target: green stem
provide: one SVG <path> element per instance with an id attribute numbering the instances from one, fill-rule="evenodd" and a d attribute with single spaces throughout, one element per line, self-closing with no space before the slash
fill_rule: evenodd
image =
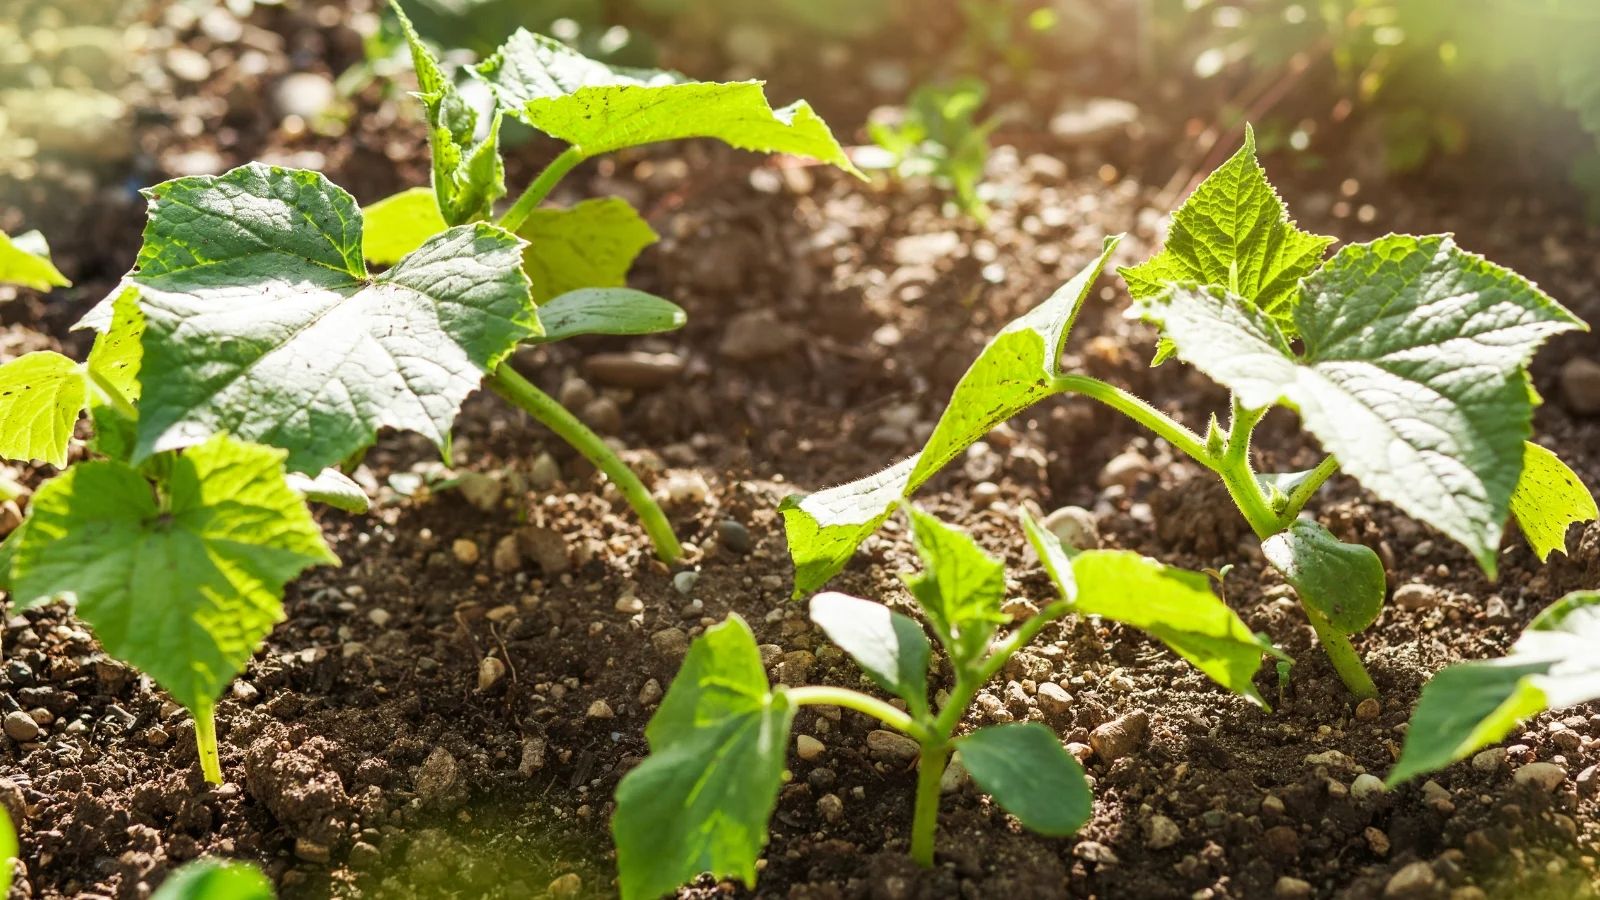
<path id="1" fill-rule="evenodd" d="M 948 763 L 950 752 L 947 741 L 929 742 L 922 745 L 919 762 L 910 852 L 913 861 L 926 868 L 932 868 L 934 861 L 934 848 L 937 830 L 938 812 L 942 776 Z"/>
<path id="2" fill-rule="evenodd" d="M 138 416 L 137 409 L 116 386 L 112 384 L 93 366 L 84 363 L 83 369 L 90 381 L 101 395 L 103 399 L 124 416 L 137 422 Z"/>
<path id="3" fill-rule="evenodd" d="M 202 772 L 206 781 L 213 784 L 223 784 L 215 726 L 215 707 L 209 704 L 194 709 L 195 733 Z"/>
<path id="4" fill-rule="evenodd" d="M 1347 635 L 1339 630 L 1316 610 L 1302 601 L 1302 606 L 1319 640 L 1338 674 L 1349 690 L 1358 698 L 1377 698 L 1378 691 Z"/>
<path id="5" fill-rule="evenodd" d="M 615 484 L 638 516 L 655 547 L 658 557 L 669 564 L 677 562 L 684 553 L 667 517 L 640 479 L 602 439 L 554 399 L 521 376 L 507 363 L 502 363 L 484 380 L 487 386 L 549 428 L 589 460 Z"/>
<path id="6" fill-rule="evenodd" d="M 811 705 L 831 705 L 849 709 L 871 716 L 892 728 L 903 732 L 922 743 L 935 738 L 926 726 L 913 719 L 910 715 L 879 699 L 850 689 L 828 686 L 805 686 L 785 690 L 789 700 L 798 706 Z"/>
<path id="7" fill-rule="evenodd" d="M 1279 517 L 1272 512 L 1251 465 L 1249 457 L 1250 439 L 1254 428 L 1265 415 L 1267 409 L 1247 410 L 1235 398 L 1227 443 L 1216 470 L 1223 480 L 1232 498 L 1259 538 L 1264 540 L 1281 530 Z"/>
<path id="8" fill-rule="evenodd" d="M 570 146 L 544 169 L 516 200 L 513 205 L 500 219 L 497 224 L 508 231 L 517 232 L 531 214 L 548 195 L 558 182 L 575 167 L 586 158 L 580 147 Z"/>
<path id="9" fill-rule="evenodd" d="M 1339 463 L 1331 454 L 1315 467 L 1309 476 L 1290 492 L 1284 509 L 1279 515 L 1281 527 L 1286 528 L 1300 513 L 1312 497 L 1329 478 L 1339 470 Z"/>
<path id="10" fill-rule="evenodd" d="M 1073 374 L 1057 376 L 1051 384 L 1056 391 L 1082 394 L 1098 401 L 1124 414 L 1144 426 L 1208 468 L 1215 469 L 1217 461 L 1206 448 L 1204 440 L 1190 429 L 1166 415 L 1147 402 L 1126 390 L 1089 376 Z"/>

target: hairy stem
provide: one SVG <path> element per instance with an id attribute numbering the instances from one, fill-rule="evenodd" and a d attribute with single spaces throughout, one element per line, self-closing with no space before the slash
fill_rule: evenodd
<path id="1" fill-rule="evenodd" d="M 544 200 L 559 181 L 586 158 L 580 148 L 573 146 L 565 150 L 548 165 L 524 191 L 497 223 L 501 227 L 514 233 L 523 225 L 529 216 Z"/>
<path id="2" fill-rule="evenodd" d="M 934 850 L 937 828 L 941 781 L 950 756 L 948 741 L 924 742 L 919 756 L 918 773 L 910 851 L 911 858 L 922 867 L 932 867 L 934 862 Z"/>
<path id="3" fill-rule="evenodd" d="M 1096 400 L 1122 413 L 1147 428 L 1208 468 L 1215 469 L 1217 461 L 1206 448 L 1205 441 L 1191 430 L 1132 393 L 1091 376 L 1073 374 L 1058 376 L 1051 383 L 1056 391 L 1082 394 Z"/>
<path id="4" fill-rule="evenodd" d="M 484 380 L 487 386 L 549 428 L 601 470 L 618 488 L 640 519 L 654 546 L 658 557 L 669 564 L 677 562 L 684 553 L 667 517 L 640 479 L 602 439 L 554 399 L 521 376 L 507 363 L 502 363 Z"/>
<path id="5" fill-rule="evenodd" d="M 1339 470 L 1339 462 L 1331 455 L 1322 460 L 1312 471 L 1310 475 L 1289 493 L 1285 508 L 1279 515 L 1281 527 L 1286 528 L 1300 513 L 1309 501 L 1326 481 Z"/>
<path id="6" fill-rule="evenodd" d="M 1315 609 L 1302 601 L 1302 606 L 1319 640 L 1338 674 L 1352 694 L 1361 699 L 1378 697 L 1378 691 L 1347 635 L 1338 629 Z"/>
<path id="7" fill-rule="evenodd" d="M 902 732 L 921 742 L 936 741 L 942 743 L 925 725 L 913 719 L 910 715 L 883 701 L 863 693 L 844 688 L 814 685 L 788 689 L 786 694 L 790 701 L 798 706 L 811 705 L 831 705 L 853 710 L 877 719 L 886 725 Z"/>
<path id="8" fill-rule="evenodd" d="M 202 772 L 206 781 L 213 784 L 223 784 L 215 726 L 215 707 L 209 704 L 193 710 L 195 725 L 195 733 Z"/>
<path id="9" fill-rule="evenodd" d="M 1216 470 L 1223 480 L 1232 498 L 1258 537 L 1263 540 L 1281 530 L 1279 517 L 1272 512 L 1257 480 L 1249 459 L 1250 441 L 1254 428 L 1265 415 L 1267 409 L 1247 410 L 1235 398 L 1227 442 Z"/>

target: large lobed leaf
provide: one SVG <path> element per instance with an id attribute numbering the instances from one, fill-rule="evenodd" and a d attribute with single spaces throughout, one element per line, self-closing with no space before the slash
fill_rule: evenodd
<path id="1" fill-rule="evenodd" d="M 121 462 L 91 462 L 76 466 L 38 489 L 12 565 L 13 597 L 25 608 L 63 595 L 75 599 L 78 614 L 91 625 L 106 652 L 141 669 L 190 710 L 210 707 L 282 615 L 281 593 L 286 583 L 312 564 L 337 564 L 300 497 L 286 484 L 282 451 L 218 436 L 172 460 L 159 487 L 160 501 L 140 472 Z"/>
<path id="2" fill-rule="evenodd" d="M 1230 388 L 1246 407 L 1260 408 L 1284 401 L 1298 409 L 1306 426 L 1366 488 L 1465 545 L 1491 576 L 1495 570 L 1495 553 L 1522 465 L 1532 406 L 1523 369 L 1538 345 L 1553 334 L 1584 327 L 1580 321 L 1525 279 L 1458 248 L 1449 236 L 1390 236 L 1370 243 L 1347 246 L 1304 282 L 1294 318 L 1306 351 L 1297 356 L 1272 318 L 1217 287 L 1180 286 L 1138 302 L 1134 312 L 1161 326 L 1182 357 Z"/>
<path id="3" fill-rule="evenodd" d="M 1073 553 L 1029 515 L 1023 514 L 1024 531 L 1063 599 L 1079 614 L 1100 616 L 1132 626 L 1151 634 L 1222 686 L 1263 707 L 1267 706 L 1252 682 L 1264 656 L 1287 657 L 1263 637 L 1254 634 L 1232 610 L 1216 596 L 1206 575 L 1164 565 L 1129 551 L 1095 550 Z"/>
<path id="4" fill-rule="evenodd" d="M 472 70 L 490 86 L 501 109 L 546 134 L 575 146 L 585 157 L 661 141 L 701 137 L 717 139 L 739 149 L 804 155 L 860 175 L 822 120 L 804 100 L 774 111 L 768 103 L 760 81 L 717 83 L 688 81 L 674 72 L 614 67 L 585 57 L 556 40 L 519 30 L 491 57 Z"/>
<path id="5" fill-rule="evenodd" d="M 40 291 L 47 291 L 55 287 L 67 287 L 71 284 L 59 271 L 52 262 L 48 245 L 40 232 L 31 231 L 13 238 L 0 231 L 0 283 L 13 284 Z"/>
<path id="6" fill-rule="evenodd" d="M 431 238 L 382 275 L 369 278 L 362 257 L 362 219 L 351 197 L 317 173 L 252 164 L 219 176 L 181 178 L 150 189 L 151 213 L 138 263 L 127 279 L 139 289 L 148 326 L 144 339 L 145 383 L 136 454 L 142 457 L 223 432 L 287 449 L 289 469 L 313 474 L 370 444 L 381 427 L 419 431 L 442 447 L 462 401 L 519 341 L 541 333 L 521 264 L 522 241 L 485 223 L 455 227 Z"/>
<path id="7" fill-rule="evenodd" d="M 1007 325 L 988 344 L 957 385 L 946 408 L 921 452 L 879 473 L 834 488 L 784 499 L 782 507 L 789 551 L 795 566 L 795 596 L 809 595 L 845 566 L 861 542 L 884 522 L 900 498 L 908 497 L 943 467 L 996 426 L 1054 392 L 1052 382 L 1059 374 L 1059 357 L 1076 315 L 1120 238 L 1106 239 L 1100 256 L 1037 307 Z"/>
<path id="8" fill-rule="evenodd" d="M 1298 299 L 1300 279 L 1316 268 L 1335 239 L 1298 230 L 1256 158 L 1255 134 L 1247 125 L 1244 145 L 1235 155 L 1205 179 L 1174 214 L 1163 250 L 1146 262 L 1119 270 L 1135 299 L 1154 297 L 1173 285 L 1189 283 L 1219 287 L 1267 314 L 1290 340 L 1297 334 L 1293 312 Z M 1166 341 L 1156 361 L 1163 361 L 1173 349 Z"/>
<path id="9" fill-rule="evenodd" d="M 776 803 L 794 710 L 784 693 L 770 690 L 753 633 L 737 615 L 707 630 L 695 643 L 645 732 L 652 754 L 623 778 L 616 792 L 617 808 L 612 822 L 621 892 L 624 900 L 652 900 L 705 872 L 755 885 L 757 859 L 767 840 L 767 823 Z"/>
<path id="10" fill-rule="evenodd" d="M 1530 624 L 1504 659 L 1465 662 L 1444 668 L 1425 686 L 1409 726 L 1400 758 L 1387 780 L 1392 785 L 1445 766 L 1505 737 L 1522 721 L 1546 709 L 1560 709 L 1600 698 L 1600 661 L 1594 651 L 1600 644 L 1600 592 L 1573 592 L 1555 603 Z"/>

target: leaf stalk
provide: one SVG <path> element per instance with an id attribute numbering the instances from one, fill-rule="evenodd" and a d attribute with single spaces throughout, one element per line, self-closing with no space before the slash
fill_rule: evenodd
<path id="1" fill-rule="evenodd" d="M 193 709 L 198 754 L 203 776 L 209 784 L 223 784 L 215 724 L 215 709 L 213 705 L 207 704 Z"/>
<path id="2" fill-rule="evenodd" d="M 523 192 L 496 224 L 510 232 L 516 233 L 535 209 L 544 201 L 559 181 L 587 157 L 578 146 L 570 146 L 548 165 Z"/>
<path id="3" fill-rule="evenodd" d="M 849 689 L 822 685 L 815 685 L 787 689 L 786 694 L 790 701 L 799 706 L 812 705 L 826 705 L 837 706 L 865 714 L 924 743 L 937 738 L 925 725 L 904 712 L 886 702 L 866 694 Z"/>

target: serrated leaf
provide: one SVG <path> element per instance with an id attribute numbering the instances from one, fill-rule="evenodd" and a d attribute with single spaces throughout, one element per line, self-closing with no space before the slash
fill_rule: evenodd
<path id="1" fill-rule="evenodd" d="M 140 308 L 138 291 L 128 286 L 112 296 L 112 318 L 108 328 L 96 337 L 86 361 L 91 378 L 104 389 L 115 390 L 121 398 L 131 403 L 138 402 L 141 393 L 138 378 L 143 358 L 142 341 L 146 322 Z"/>
<path id="2" fill-rule="evenodd" d="M 60 595 L 70 595 L 108 654 L 140 668 L 189 710 L 208 708 L 253 655 L 259 643 L 282 616 L 281 593 L 285 584 L 310 565 L 337 563 L 301 500 L 284 482 L 283 452 L 218 436 L 173 459 L 159 488 L 163 503 L 140 472 L 118 461 L 79 464 L 40 488 L 33 498 L 27 528 L 13 563 L 14 597 L 24 608 Z"/>
<path id="3" fill-rule="evenodd" d="M 314 477 L 299 473 L 288 473 L 287 480 L 289 486 L 307 500 L 327 505 L 348 512 L 359 514 L 366 513 L 370 507 L 370 499 L 362 487 L 338 469 L 332 467 L 323 470 Z"/>
<path id="4" fill-rule="evenodd" d="M 753 634 L 740 617 L 731 616 L 696 640 L 646 731 L 652 754 L 623 778 L 616 792 L 617 807 L 612 823 L 623 900 L 652 900 L 708 871 L 716 877 L 734 877 L 753 887 L 756 881 L 756 861 L 767 840 L 767 827 L 782 781 L 790 728 L 795 708 L 783 693 L 770 690 Z"/>
<path id="5" fill-rule="evenodd" d="M 529 343 L 550 343 L 584 335 L 615 335 L 624 336 L 654 334 L 676 330 L 686 324 L 687 316 L 681 308 L 669 301 L 644 292 L 625 288 L 596 288 L 570 291 L 544 304 L 537 314 L 545 332 Z"/>
<path id="6" fill-rule="evenodd" d="M 501 117 L 496 111 L 483 141 L 477 140 L 478 115 L 445 73 L 396 0 L 389 0 L 407 40 L 419 86 L 418 97 L 423 102 L 429 127 L 434 192 L 438 209 L 447 225 L 459 225 L 490 218 L 495 201 L 505 195 L 504 166 L 498 147 Z"/>
<path id="7" fill-rule="evenodd" d="M 519 29 L 496 54 L 472 69 L 493 91 L 501 109 L 542 132 L 577 147 L 585 158 L 655 142 L 698 137 L 717 139 L 740 149 L 807 156 L 861 177 L 823 121 L 804 100 L 774 111 L 769 105 L 760 82 L 698 83 L 671 72 L 613 67 L 588 58 L 552 39 Z"/>
<path id="8" fill-rule="evenodd" d="M 790 554 L 796 568 L 795 595 L 800 597 L 816 590 L 847 564 L 859 544 L 885 521 L 897 501 L 912 494 L 943 467 L 996 426 L 1054 392 L 1053 381 L 1059 374 L 1059 355 L 1078 312 L 1120 237 L 1106 239 L 1101 255 L 1043 303 L 1004 327 L 988 344 L 957 385 L 946 408 L 920 453 L 872 476 L 805 496 L 789 496 L 781 505 Z"/>
<path id="9" fill-rule="evenodd" d="M 834 592 L 815 595 L 810 602 L 810 618 L 883 689 L 903 699 L 914 717 L 925 717 L 928 711 L 926 678 L 931 650 L 927 637 L 917 622 L 878 603 Z"/>
<path id="10" fill-rule="evenodd" d="M 1049 837 L 1071 836 L 1088 821 L 1092 812 L 1092 791 L 1080 762 L 1067 752 L 1053 731 L 1037 722 L 1006 724 L 982 728 L 954 741 L 963 765 L 979 788 L 1031 830 Z"/>
<path id="11" fill-rule="evenodd" d="M 1056 537 L 1025 513 L 1022 519 L 1027 537 L 1062 596 L 1078 614 L 1102 616 L 1137 628 L 1154 636 L 1217 683 L 1263 707 L 1267 706 L 1252 682 L 1264 656 L 1273 656 L 1285 661 L 1289 658 L 1265 639 L 1253 633 L 1233 611 L 1214 594 L 1207 575 L 1164 565 L 1129 551 L 1093 550 L 1070 554 Z"/>
<path id="12" fill-rule="evenodd" d="M 1594 651 L 1600 644 L 1600 592 L 1573 592 L 1540 614 L 1527 628 L 1504 659 L 1465 662 L 1444 668 L 1425 686 L 1409 725 L 1400 759 L 1386 781 L 1391 785 L 1445 766 L 1505 737 L 1521 722 L 1546 709 L 1561 709 L 1600 698 L 1600 663 Z"/>
<path id="13" fill-rule="evenodd" d="M 458 226 L 435 236 L 380 276 L 368 277 L 361 255 L 361 218 L 351 197 L 317 173 L 252 165 L 215 177 L 182 178 L 154 188 L 144 247 L 129 281 L 138 286 L 147 323 L 138 457 L 182 446 L 218 432 L 285 448 L 293 471 L 316 473 L 369 445 L 380 427 L 419 431 L 443 448 L 461 402 L 520 340 L 540 333 L 521 267 L 521 240 L 489 224 Z"/>
<path id="14" fill-rule="evenodd" d="M 275 895 L 271 884 L 256 866 L 248 863 L 202 858 L 186 863 L 171 874 L 151 896 L 149 900 L 273 900 Z"/>
<path id="15" fill-rule="evenodd" d="M 54 287 L 67 287 L 71 284 L 57 269 L 51 260 L 48 246 L 42 234 L 36 230 L 12 238 L 0 231 L 0 283 L 14 284 L 38 291 L 48 291 Z"/>
<path id="16" fill-rule="evenodd" d="M 65 466 L 75 423 L 88 401 L 88 386 L 81 364 L 54 351 L 35 351 L 24 355 L 0 367 L 0 457 L 20 461 L 39 461 L 59 467 Z"/>
<path id="17" fill-rule="evenodd" d="M 958 668 L 982 657 L 998 625 L 1007 620 L 1001 611 L 1005 598 L 1004 562 L 983 551 L 971 537 L 906 503 L 905 508 L 912 526 L 913 543 L 924 564 L 924 572 L 902 578 L 921 607 Z"/>
<path id="18" fill-rule="evenodd" d="M 1583 327 L 1581 322 L 1525 279 L 1458 248 L 1449 236 L 1394 236 L 1345 248 L 1303 284 L 1304 298 L 1294 313 L 1306 352 L 1296 357 L 1272 319 L 1214 287 L 1180 287 L 1138 302 L 1136 312 L 1165 329 L 1182 357 L 1233 390 L 1245 407 L 1260 408 L 1284 401 L 1297 408 L 1306 426 L 1367 489 L 1468 547 L 1488 574 L 1495 573 L 1495 554 L 1521 465 L 1533 407 L 1522 370 L 1537 347 L 1551 335 Z"/>
<path id="19" fill-rule="evenodd" d="M 1265 557 L 1295 590 L 1302 601 L 1325 617 L 1340 631 L 1346 634 L 1358 633 L 1371 625 L 1381 611 L 1387 590 L 1387 580 L 1382 561 L 1374 551 L 1363 545 L 1342 543 L 1318 522 L 1298 518 L 1288 529 L 1263 541 L 1262 548 Z"/>
<path id="20" fill-rule="evenodd" d="M 363 255 L 368 261 L 385 266 L 392 265 L 419 247 L 429 238 L 449 228 L 440 211 L 438 201 L 432 188 L 418 187 L 405 190 L 363 208 Z"/>
<path id="21" fill-rule="evenodd" d="M 1528 441 L 1524 447 L 1524 462 L 1520 477 L 1510 499 L 1510 509 L 1524 536 L 1541 561 L 1547 561 L 1554 551 L 1566 552 L 1566 537 L 1570 525 L 1595 520 L 1600 514 L 1594 497 L 1576 474 L 1550 450 Z"/>
<path id="22" fill-rule="evenodd" d="M 1315 269 L 1335 239 L 1299 230 L 1257 160 L 1253 130 L 1247 127 L 1244 146 L 1231 158 L 1206 178 L 1174 214 L 1163 250 L 1146 262 L 1119 270 L 1135 299 L 1154 297 L 1175 284 L 1213 285 L 1265 312 L 1291 341 L 1297 334 L 1293 312 L 1298 300 L 1300 280 Z M 1166 344 L 1157 364 L 1171 351 Z"/>
<path id="23" fill-rule="evenodd" d="M 532 211 L 517 233 L 529 243 L 524 253 L 524 268 L 531 281 L 535 302 L 541 304 L 568 292 L 585 288 L 621 287 L 625 285 L 627 273 L 640 252 L 657 241 L 660 237 L 625 200 L 613 197 L 586 200 L 570 208 L 540 208 Z"/>

